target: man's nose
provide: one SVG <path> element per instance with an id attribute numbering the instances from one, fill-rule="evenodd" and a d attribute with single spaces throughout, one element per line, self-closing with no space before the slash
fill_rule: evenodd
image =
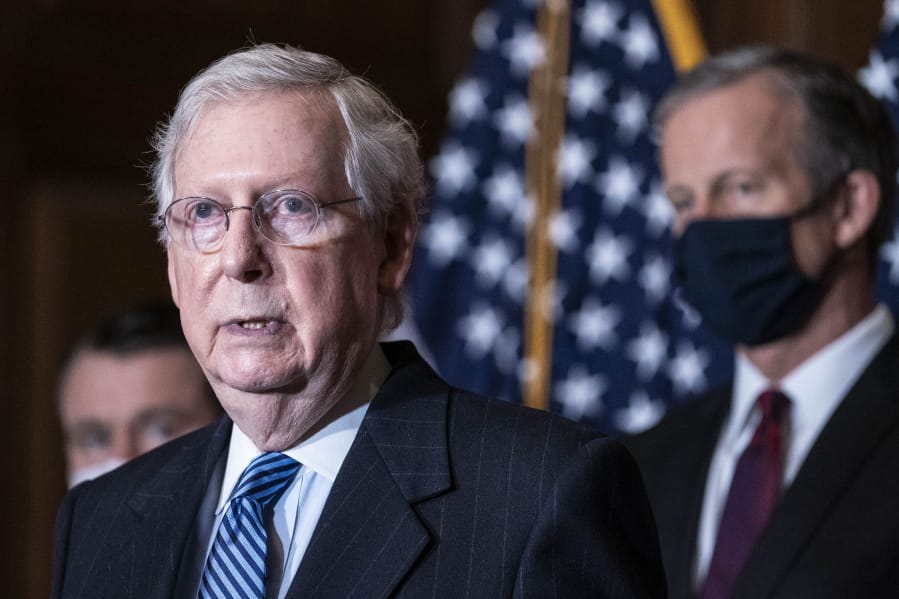
<path id="1" fill-rule="evenodd" d="M 720 210 L 716 209 L 714 203 L 708 197 L 700 196 L 694 196 L 688 207 L 681 209 L 676 212 L 674 227 L 674 232 L 679 235 L 692 221 L 714 219 L 723 217 Z"/>
<path id="2" fill-rule="evenodd" d="M 123 460 L 128 461 L 140 455 L 137 439 L 134 435 L 127 431 L 120 431 L 114 433 L 111 446 L 111 451 L 114 457 L 119 458 Z"/>
<path id="3" fill-rule="evenodd" d="M 232 208 L 229 214 L 229 227 L 225 234 L 221 251 L 222 264 L 225 274 L 229 277 L 240 281 L 249 282 L 265 276 L 271 271 L 264 252 L 263 244 L 266 243 L 253 224 L 253 212 L 249 206 L 238 206 Z"/>
<path id="4" fill-rule="evenodd" d="M 688 217 L 692 220 L 701 220 L 719 218 L 721 217 L 720 211 L 715 209 L 715 203 L 704 197 L 700 197 L 695 200 L 691 211 Z"/>

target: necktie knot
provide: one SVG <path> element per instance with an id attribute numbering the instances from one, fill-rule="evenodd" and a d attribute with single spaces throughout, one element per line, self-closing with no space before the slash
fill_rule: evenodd
<path id="1" fill-rule="evenodd" d="M 285 454 L 274 452 L 268 452 L 260 455 L 253 459 L 242 474 L 235 488 L 233 499 L 247 498 L 257 502 L 264 507 L 279 497 L 289 484 L 299 468 L 300 464 Z"/>
<path id="2" fill-rule="evenodd" d="M 761 393 L 757 400 L 761 414 L 761 418 L 749 445 L 748 450 L 766 452 L 779 457 L 770 458 L 778 462 L 782 453 L 783 435 L 786 413 L 789 407 L 789 399 L 780 390 L 770 389 Z M 779 473 L 780 464 L 776 467 Z"/>
<path id="3" fill-rule="evenodd" d="M 785 412 L 789 405 L 789 400 L 785 394 L 777 389 L 769 389 L 761 393 L 757 401 L 760 407 L 763 420 L 781 421 Z"/>

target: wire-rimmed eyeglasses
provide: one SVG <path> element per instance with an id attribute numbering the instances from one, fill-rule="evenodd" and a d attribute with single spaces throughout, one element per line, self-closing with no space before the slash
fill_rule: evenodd
<path id="1" fill-rule="evenodd" d="M 251 212 L 254 228 L 266 239 L 277 245 L 299 245 L 311 235 L 319 224 L 323 208 L 361 200 L 361 196 L 321 203 L 307 192 L 287 189 L 270 191 L 260 196 L 253 206 L 235 206 L 227 208 L 217 201 L 206 197 L 186 197 L 175 200 L 158 220 L 174 242 L 189 250 L 204 252 L 215 251 L 220 246 L 230 225 L 229 215 L 232 211 L 245 209 Z"/>

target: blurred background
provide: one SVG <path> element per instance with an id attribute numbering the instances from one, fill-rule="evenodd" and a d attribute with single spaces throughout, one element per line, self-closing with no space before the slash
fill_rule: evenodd
<path id="1" fill-rule="evenodd" d="M 46 597 L 49 591 L 53 516 L 64 491 L 62 445 L 54 404 L 57 371 L 65 349 L 84 328 L 126 304 L 167 296 L 163 254 L 151 227 L 144 168 L 150 161 L 148 139 L 157 121 L 173 107 L 179 90 L 192 74 L 222 54 L 253 41 L 286 42 L 335 56 L 379 85 L 420 130 L 424 157 L 434 155 L 444 130 L 447 92 L 472 58 L 471 24 L 487 0 L 388 0 L 309 2 L 145 2 L 101 0 L 6 0 L 0 7 L 0 199 L 4 220 L 0 235 L 0 256 L 7 272 L 0 286 L 0 311 L 8 316 L 0 349 L 0 379 L 4 380 L 0 410 L 0 466 L 8 479 L 4 496 L 1 577 L 8 597 Z M 700 26 L 710 52 L 752 42 L 770 42 L 817 53 L 855 71 L 864 64 L 876 37 L 882 8 L 881 0 L 693 0 Z"/>

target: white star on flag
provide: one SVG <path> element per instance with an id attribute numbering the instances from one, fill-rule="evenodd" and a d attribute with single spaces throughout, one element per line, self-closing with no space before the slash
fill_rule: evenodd
<path id="1" fill-rule="evenodd" d="M 599 347 L 610 351 L 619 341 L 615 331 L 622 319 L 621 309 L 612 304 L 604 305 L 598 299 L 590 297 L 584 303 L 580 310 L 569 317 L 569 330 L 576 336 L 579 347 L 584 350 L 594 350 Z"/>
<path id="2" fill-rule="evenodd" d="M 709 361 L 708 353 L 701 348 L 697 348 L 689 341 L 679 343 L 674 357 L 669 365 L 668 372 L 674 386 L 675 392 L 679 395 L 701 391 L 706 385 L 704 371 Z"/>
<path id="3" fill-rule="evenodd" d="M 590 374 L 583 365 L 575 365 L 569 369 L 567 377 L 555 385 L 554 397 L 562 406 L 562 415 L 572 419 L 579 419 L 589 414 L 596 414 L 602 409 L 602 397 L 607 387 L 607 382 L 603 376 Z"/>
<path id="4" fill-rule="evenodd" d="M 488 51 L 494 47 L 498 41 L 497 36 L 497 29 L 499 22 L 499 17 L 495 11 L 488 8 L 479 13 L 474 22 L 472 30 L 472 38 L 476 46 L 482 51 Z"/>
<path id="5" fill-rule="evenodd" d="M 520 24 L 515 26 L 513 37 L 503 43 L 504 53 L 509 61 L 513 73 L 520 77 L 527 77 L 531 70 L 545 61 L 546 57 L 545 45 L 539 34 L 530 26 Z"/>
<path id="6" fill-rule="evenodd" d="M 437 267 L 443 267 L 457 257 L 466 246 L 470 227 L 464 219 L 457 217 L 446 211 L 440 211 L 434 215 L 430 222 L 424 229 L 422 236 L 422 244 L 428 251 L 428 259 L 431 264 Z"/>
<path id="7" fill-rule="evenodd" d="M 674 218 L 674 211 L 659 181 L 655 180 L 650 186 L 650 192 L 645 198 L 643 204 L 642 211 L 647 220 L 647 232 L 654 237 L 658 237 L 669 230 Z"/>
<path id="8" fill-rule="evenodd" d="M 621 430 L 629 434 L 635 434 L 648 429 L 658 423 L 666 410 L 665 402 L 658 400 L 651 400 L 648 394 L 643 390 L 637 390 L 632 393 L 627 407 L 618 411 L 615 416 L 616 425 Z"/>
<path id="9" fill-rule="evenodd" d="M 465 340 L 465 354 L 472 359 L 482 359 L 493 347 L 502 330 L 504 319 L 499 311 L 487 305 L 479 303 L 473 307 L 471 311 L 457 323 L 457 333 Z"/>
<path id="10" fill-rule="evenodd" d="M 894 58 L 887 60 L 877 51 L 872 51 L 869 58 L 869 64 L 859 72 L 859 78 L 872 94 L 880 98 L 892 101 L 899 101 L 899 92 L 896 85 L 896 78 L 899 73 L 899 60 Z"/>
<path id="11" fill-rule="evenodd" d="M 510 144 L 523 145 L 528 141 L 534 132 L 533 118 L 527 99 L 519 95 L 514 95 L 506 98 L 504 106 L 496 112 L 494 119 L 504 142 Z"/>
<path id="12" fill-rule="evenodd" d="M 582 220 L 579 211 L 575 209 L 561 211 L 552 216 L 548 225 L 548 236 L 553 243 L 559 250 L 571 253 L 577 250 L 579 246 L 579 239 L 577 231 L 581 224 Z"/>
<path id="13" fill-rule="evenodd" d="M 646 294 L 647 302 L 651 305 L 658 305 L 664 298 L 669 293 L 672 276 L 671 269 L 667 260 L 659 254 L 651 253 L 647 253 L 643 265 L 638 274 L 638 281 Z"/>
<path id="14" fill-rule="evenodd" d="M 498 369 L 505 374 L 512 375 L 516 373 L 519 367 L 520 335 L 516 329 L 512 327 L 507 327 L 499 336 L 496 341 L 493 352 L 495 363 Z"/>
<path id="15" fill-rule="evenodd" d="M 627 346 L 627 357 L 636 363 L 638 379 L 647 380 L 656 375 L 666 355 L 666 348 L 668 344 L 668 337 L 654 324 L 650 320 L 641 324 L 639 336 L 635 337 Z"/>
<path id="16" fill-rule="evenodd" d="M 453 194 L 470 189 L 476 183 L 475 168 L 478 159 L 475 152 L 458 144 L 449 144 L 442 152 L 432 159 L 430 163 L 431 170 L 436 180 L 437 186 L 441 192 Z"/>
<path id="17" fill-rule="evenodd" d="M 613 156 L 609 161 L 607 170 L 599 175 L 596 182 L 596 189 L 604 198 L 603 208 L 610 214 L 619 215 L 625 206 L 637 200 L 639 196 L 639 187 L 643 177 L 640 167 L 630 165 L 627 161 L 618 156 Z"/>
<path id="18" fill-rule="evenodd" d="M 615 3 L 602 0 L 592 0 L 587 3 L 580 16 L 580 20 L 583 40 L 587 45 L 596 46 L 603 42 L 614 42 L 618 34 L 618 23 L 623 15 L 622 9 Z"/>
<path id="19" fill-rule="evenodd" d="M 487 114 L 486 97 L 488 89 L 485 83 L 474 79 L 467 79 L 454 87 L 450 94 L 449 101 L 450 119 L 457 124 L 463 126 L 477 119 L 483 118 Z"/>
<path id="20" fill-rule="evenodd" d="M 522 258 L 513 263 L 506 271 L 503 280 L 503 287 L 507 295 L 519 304 L 522 304 L 526 296 L 529 279 L 529 267 L 526 259 Z"/>
<path id="21" fill-rule="evenodd" d="M 568 80 L 567 87 L 569 113 L 576 118 L 582 118 L 590 112 L 601 113 L 607 105 L 606 94 L 610 84 L 610 79 L 606 74 L 598 70 L 590 70 L 582 65 L 578 65 L 573 70 L 572 74 Z"/>
<path id="22" fill-rule="evenodd" d="M 681 313 L 684 324 L 691 329 L 695 329 L 699 327 L 701 323 L 701 318 L 699 314 L 682 296 L 682 290 L 679 288 L 675 290 L 673 298 L 674 304 L 678 311 Z"/>
<path id="23" fill-rule="evenodd" d="M 587 183 L 593 172 L 591 165 L 597 153 L 595 145 L 589 140 L 581 138 L 574 134 L 567 134 L 563 139 L 559 152 L 558 163 L 558 170 L 564 186 L 568 188 L 577 183 Z"/>
<path id="24" fill-rule="evenodd" d="M 631 143 L 635 137 L 648 126 L 648 115 L 650 106 L 645 96 L 633 89 L 624 89 L 621 98 L 615 105 L 613 109 L 614 118 L 618 127 L 617 131 L 622 141 L 626 144 Z"/>
<path id="25" fill-rule="evenodd" d="M 889 33 L 899 25 L 899 0 L 886 0 L 884 8 L 884 14 L 881 25 L 882 32 Z"/>
<path id="26" fill-rule="evenodd" d="M 657 38 L 646 19 L 641 15 L 636 15 L 630 19 L 630 26 L 623 31 L 621 43 L 625 53 L 625 59 L 630 66 L 635 69 L 641 69 L 646 63 L 658 61 L 660 55 Z"/>
<path id="27" fill-rule="evenodd" d="M 502 238 L 495 236 L 490 236 L 472 251 L 471 266 L 476 274 L 476 281 L 483 286 L 491 287 L 501 280 L 506 270 L 512 262 L 515 253 L 509 242 Z"/>
<path id="28" fill-rule="evenodd" d="M 489 203 L 489 207 L 494 214 L 506 216 L 514 215 L 517 210 L 521 210 L 521 203 L 524 199 L 525 193 L 521 172 L 506 164 L 497 164 L 491 176 L 484 183 L 484 193 Z"/>
<path id="29" fill-rule="evenodd" d="M 895 284 L 899 284 L 899 230 L 895 231 L 891 240 L 886 243 L 881 247 L 880 256 L 889 266 L 889 272 L 888 276 L 891 283 Z"/>
<path id="30" fill-rule="evenodd" d="M 630 268 L 627 263 L 627 257 L 632 253 L 633 245 L 626 235 L 615 236 L 610 229 L 604 227 L 597 231 L 593 241 L 587 249 L 586 256 L 589 266 L 591 278 L 596 284 L 602 284 L 611 279 L 615 279 L 622 282 L 630 275 Z"/>

